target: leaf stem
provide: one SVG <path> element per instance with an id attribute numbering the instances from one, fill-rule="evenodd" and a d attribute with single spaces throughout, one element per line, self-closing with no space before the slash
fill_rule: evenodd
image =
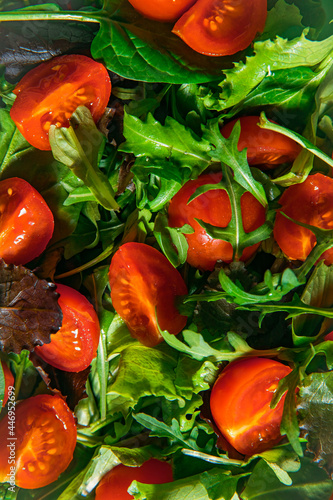
<path id="1" fill-rule="evenodd" d="M 81 22 L 100 23 L 103 19 L 103 11 L 98 11 L 97 15 L 90 12 L 83 11 L 79 13 L 78 11 L 68 11 L 64 12 L 58 11 L 31 11 L 17 10 L 19 11 L 4 12 L 0 12 L 0 22 L 7 21 L 36 21 L 40 20 L 51 21 L 72 21 Z"/>

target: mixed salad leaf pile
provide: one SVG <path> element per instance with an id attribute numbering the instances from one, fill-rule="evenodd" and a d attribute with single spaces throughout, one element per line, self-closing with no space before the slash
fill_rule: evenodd
<path id="1" fill-rule="evenodd" d="M 304 182 L 309 174 L 320 173 L 332 178 L 333 159 L 333 12 L 331 0 L 269 0 L 266 27 L 249 48 L 234 56 L 210 57 L 195 53 L 172 33 L 168 24 L 145 19 L 125 0 L 84 1 L 47 3 L 12 0 L 0 2 L 0 180 L 20 176 L 40 192 L 55 216 L 55 232 L 46 250 L 25 268 L 0 264 L 0 332 L 1 358 L 8 363 L 15 377 L 16 398 L 22 399 L 54 389 L 64 395 L 77 420 L 77 444 L 72 463 L 56 482 L 37 490 L 9 489 L 8 482 L 0 485 L 1 499 L 53 500 L 94 499 L 96 487 L 103 476 L 117 464 L 140 465 L 151 457 L 173 461 L 174 481 L 163 485 L 132 484 L 129 491 L 135 499 L 245 500 L 304 499 L 328 500 L 333 491 L 333 341 L 324 339 L 333 329 L 333 267 L 318 259 L 333 246 L 333 229 L 312 228 L 318 242 L 304 262 L 287 260 L 273 238 L 273 226 L 279 198 L 288 187 Z M 108 112 L 96 126 L 87 107 L 79 107 L 72 116 L 70 128 L 50 128 L 51 151 L 38 151 L 25 140 L 10 117 L 14 85 L 29 68 L 62 53 L 89 53 L 109 70 L 113 87 Z M 243 356 L 275 358 L 293 368 L 276 393 L 273 404 L 286 392 L 281 431 L 286 437 L 273 449 L 247 457 L 225 451 L 218 445 L 209 410 L 209 393 L 222 367 Z M 163 343 L 149 348 L 133 338 L 111 303 L 108 274 L 111 258 L 122 244 L 135 241 L 156 247 L 181 272 L 189 291 L 178 307 L 188 318 L 186 329 L 176 336 L 162 330 Z M 223 172 L 223 187 L 229 195 L 249 191 L 266 210 L 266 222 L 256 230 L 246 234 L 235 208 L 229 226 L 222 229 L 199 220 L 210 236 L 230 242 L 237 257 L 245 247 L 262 242 L 251 262 L 218 263 L 214 271 L 200 271 L 186 264 L 190 226 L 168 227 L 168 203 L 186 182 L 208 171 Z M 89 369 L 78 373 L 65 373 L 37 360 L 32 348 L 48 340 L 55 322 L 62 322 L 56 304 L 46 303 L 45 297 L 54 293 L 51 280 L 71 286 L 87 296 L 99 315 L 101 334 L 97 355 Z M 248 165 L 246 151 L 238 151 L 239 122 L 227 139 L 220 132 L 221 125 L 238 116 L 258 115 L 263 130 L 274 130 L 294 140 L 303 149 L 294 162 L 263 171 Z M 34 312 L 38 317 L 39 328 L 22 332 L 18 323 Z M 24 292 L 27 300 L 19 319 L 11 307 Z M 0 398 L 4 400 L 4 374 L 0 367 Z"/>

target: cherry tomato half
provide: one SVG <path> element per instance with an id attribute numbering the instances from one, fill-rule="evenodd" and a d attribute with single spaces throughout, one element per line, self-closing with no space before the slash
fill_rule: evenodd
<path id="1" fill-rule="evenodd" d="M 134 8 L 144 16 L 147 18 L 163 22 L 168 22 L 177 20 L 182 14 L 194 4 L 196 0 L 145 0 L 144 2 L 141 0 L 128 0 Z"/>
<path id="2" fill-rule="evenodd" d="M 265 25 L 267 14 L 267 0 L 198 0 L 190 9 L 185 12 L 175 25 L 172 31 L 183 39 L 186 44 L 199 53 L 211 56 L 220 56 L 231 55 L 248 47 L 258 32 L 262 32 Z"/>
<path id="3" fill-rule="evenodd" d="M 327 341 L 333 341 L 333 331 L 331 332 L 325 336 L 324 340 Z"/>
<path id="4" fill-rule="evenodd" d="M 200 219 L 215 226 L 223 228 L 227 226 L 231 220 L 232 215 L 229 197 L 225 190 L 211 190 L 200 195 L 188 204 L 190 198 L 199 187 L 205 184 L 215 184 L 221 181 L 222 174 L 205 174 L 194 180 L 188 181 L 171 200 L 168 211 L 170 227 L 181 227 L 185 224 L 190 224 L 195 231 L 191 234 L 186 235 L 188 246 L 187 263 L 201 270 L 213 270 L 218 259 L 228 263 L 232 261 L 233 253 L 232 245 L 228 242 L 222 240 L 211 238 L 195 219 Z M 242 221 L 245 232 L 250 232 L 261 226 L 265 221 L 265 209 L 249 192 L 245 192 L 241 198 Z M 245 261 L 251 257 L 259 246 L 259 243 L 246 248 L 243 252 L 240 260 Z"/>
<path id="5" fill-rule="evenodd" d="M 8 366 L 5 362 L 1 360 L 1 364 L 5 380 L 5 385 L 4 398 L 2 404 L 2 408 L 6 405 L 9 395 L 10 394 L 9 387 L 13 387 L 14 383 L 14 377 Z"/>
<path id="6" fill-rule="evenodd" d="M 241 151 L 247 147 L 247 160 L 250 165 L 261 165 L 263 169 L 269 169 L 273 168 L 277 165 L 287 162 L 292 162 L 302 150 L 301 146 L 291 139 L 283 135 L 273 131 L 263 129 L 258 126 L 260 116 L 244 116 L 228 123 L 221 128 L 221 133 L 225 138 L 229 138 L 232 130 L 237 121 L 240 121 L 241 131 L 238 143 L 238 150 Z"/>
<path id="7" fill-rule="evenodd" d="M 56 290 L 60 295 L 58 302 L 63 314 L 63 318 L 62 325 L 59 331 L 51 336 L 51 342 L 35 348 L 36 354 L 49 364 L 64 371 L 75 372 L 81 371 L 88 367 L 95 356 L 99 342 L 100 330 L 98 317 L 93 307 L 90 303 L 87 298 L 73 288 L 63 285 L 57 284 Z"/>
<path id="8" fill-rule="evenodd" d="M 176 297 L 187 294 L 187 287 L 179 272 L 173 267 L 164 255 L 154 248 L 142 243 L 130 242 L 121 246 L 112 259 L 109 271 L 109 278 L 113 305 L 118 314 L 124 319 L 133 337 L 137 338 L 141 343 L 147 346 L 154 346 L 163 341 L 158 329 L 157 322 L 161 329 L 175 335 L 179 333 L 186 325 L 187 318 L 179 313 L 175 304 Z"/>
<path id="9" fill-rule="evenodd" d="M 61 127 L 68 127 L 70 117 L 79 105 L 84 105 L 89 109 L 95 122 L 101 118 L 108 103 L 111 91 L 111 82 L 106 68 L 101 64 L 86 56 L 71 54 L 57 57 L 43 63 L 29 71 L 22 79 L 13 91 L 17 96 L 10 112 L 11 117 L 22 134 L 29 143 L 38 149 L 45 150 L 51 150 L 48 137 L 48 132 L 51 124 Z"/>
<path id="10" fill-rule="evenodd" d="M 264 358 L 244 358 L 231 363 L 224 369 L 215 383 L 211 393 L 210 404 L 212 415 L 217 426 L 224 436 L 237 451 L 245 455 L 252 455 L 270 448 L 281 440 L 280 427 L 282 417 L 285 394 L 273 410 L 269 407 L 280 380 L 291 372 L 290 368 L 277 361 Z"/>
<path id="11" fill-rule="evenodd" d="M 304 261 L 316 244 L 316 238 L 312 231 L 306 228 L 300 226 L 284 217 L 280 212 L 284 213 L 295 220 L 307 224 L 324 229 L 333 229 L 333 179 L 322 174 L 318 173 L 313 175 L 309 175 L 303 183 L 293 185 L 287 188 L 282 195 L 279 201 L 281 208 L 277 213 L 274 228 L 274 237 L 276 241 L 281 249 L 289 259 Z M 321 259 L 328 265 L 333 264 L 333 247 L 322 254 Z"/>
<path id="12" fill-rule="evenodd" d="M 131 467 L 123 465 L 118 465 L 103 477 L 96 490 L 95 500 L 129 500 L 135 498 L 127 492 L 130 485 L 134 480 L 144 484 L 162 484 L 174 481 L 171 466 L 169 463 L 160 461 L 156 459 L 150 459 L 139 467 Z"/>
<path id="13" fill-rule="evenodd" d="M 0 422 L 0 434 L 2 438 L 0 444 L 0 482 L 7 481 L 11 470 L 9 465 L 14 464 L 16 468 L 15 484 L 20 487 L 28 489 L 33 489 L 45 486 L 55 481 L 71 462 L 76 444 L 76 427 L 73 415 L 64 400 L 59 395 L 41 394 L 17 403 L 14 418 L 10 411 Z"/>
<path id="14" fill-rule="evenodd" d="M 11 178 L 0 181 L 0 257 L 4 259 L 7 264 L 25 264 L 37 257 L 43 252 L 52 236 L 54 227 L 54 221 L 53 214 L 40 194 L 29 183 L 22 179 L 18 178 Z"/>

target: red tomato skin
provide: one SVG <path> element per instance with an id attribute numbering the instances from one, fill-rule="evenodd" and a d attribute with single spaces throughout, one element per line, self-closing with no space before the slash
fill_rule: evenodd
<path id="1" fill-rule="evenodd" d="M 58 302 L 63 314 L 62 328 L 55 334 L 51 335 L 51 342 L 35 348 L 36 354 L 49 364 L 59 369 L 70 372 L 78 372 L 84 370 L 89 366 L 96 355 L 100 334 L 100 329 L 98 317 L 93 307 L 86 297 L 74 289 L 65 285 L 57 284 L 56 290 L 60 295 Z"/>
<path id="2" fill-rule="evenodd" d="M 190 9 L 185 12 L 175 25 L 172 32 L 179 36 L 188 45 L 194 50 L 199 53 L 210 56 L 222 56 L 231 55 L 248 47 L 258 32 L 262 32 L 265 25 L 267 14 L 267 0 L 198 0 Z"/>
<path id="3" fill-rule="evenodd" d="M 180 16 L 196 2 L 196 0 L 147 0 L 143 3 L 142 0 L 129 0 L 132 6 L 145 17 L 154 20 L 162 22 L 169 22 L 177 20 Z"/>
<path id="4" fill-rule="evenodd" d="M 281 440 L 280 427 L 282 417 L 285 394 L 281 399 L 276 408 L 271 409 L 270 404 L 279 381 L 291 372 L 290 368 L 277 361 L 265 358 L 244 358 L 229 364 L 222 372 L 214 385 L 211 393 L 210 404 L 211 410 L 215 423 L 229 443 L 240 453 L 246 455 L 252 455 L 270 448 Z"/>
<path id="5" fill-rule="evenodd" d="M 280 212 L 284 213 L 297 221 L 325 229 L 333 230 L 333 179 L 322 174 L 318 173 L 313 175 L 309 175 L 303 183 L 290 186 L 284 192 L 280 198 L 279 202 L 281 206 L 277 213 L 273 231 L 274 237 L 280 248 L 289 259 L 304 261 L 316 244 L 316 238 L 312 231 L 306 228 L 300 226 L 284 217 Z M 333 249 L 330 249 L 323 253 L 320 260 L 325 260 L 325 264 L 329 265 L 333 264 Z"/>
<path id="6" fill-rule="evenodd" d="M 116 311 L 125 321 L 132 336 L 148 347 L 152 347 L 163 341 L 158 329 L 155 314 L 161 330 L 167 330 L 171 334 L 177 335 L 186 325 L 187 317 L 180 314 L 176 308 L 175 301 L 177 296 L 186 295 L 188 291 L 185 283 L 179 272 L 173 267 L 164 255 L 154 248 L 142 243 L 130 242 L 121 246 L 112 259 L 109 271 L 109 279 L 111 290 L 111 297 L 113 305 Z"/>
<path id="7" fill-rule="evenodd" d="M 241 131 L 238 143 L 238 150 L 241 151 L 247 147 L 247 157 L 249 165 L 261 165 L 262 169 L 271 169 L 280 164 L 287 162 L 291 162 L 295 159 L 302 149 L 297 143 L 288 137 L 273 131 L 260 128 L 258 125 L 260 118 L 259 116 L 245 116 L 231 121 L 221 128 L 221 133 L 225 138 L 229 138 L 232 130 L 237 121 L 240 121 Z"/>
<path id="8" fill-rule="evenodd" d="M 129 500 L 135 498 L 127 492 L 130 485 L 134 480 L 144 484 L 162 484 L 174 481 L 173 480 L 172 468 L 169 463 L 160 461 L 152 458 L 147 461 L 140 467 L 131 467 L 121 464 L 117 466 L 104 476 L 97 487 L 95 500 Z"/>
<path id="9" fill-rule="evenodd" d="M 111 82 L 107 71 L 103 65 L 84 55 L 71 54 L 56 57 L 39 65 L 28 72 L 13 90 L 17 97 L 10 111 L 11 117 L 22 134 L 29 143 L 38 149 L 45 150 L 51 150 L 48 134 L 51 123 L 60 127 L 69 127 L 69 119 L 78 106 L 85 105 L 90 111 L 96 124 L 103 114 L 109 100 L 111 92 Z"/>
<path id="10" fill-rule="evenodd" d="M 16 472 L 15 479 L 16 486 L 27 489 L 33 489 L 43 487 L 55 481 L 62 472 L 66 470 L 72 459 L 76 443 L 77 431 L 73 415 L 64 400 L 59 395 L 41 394 L 22 401 L 16 405 L 15 416 L 14 436 L 10 435 L 9 423 L 10 415 L 6 415 L 0 422 L 0 434 L 2 438 L 0 445 L 0 481 L 5 482 L 8 478 L 10 472 L 11 460 L 15 459 Z M 8 444 L 12 444 L 12 448 L 15 452 L 11 450 Z"/>
<path id="11" fill-rule="evenodd" d="M 5 362 L 1 360 L 1 364 L 4 375 L 5 381 L 5 390 L 4 399 L 2 403 L 2 408 L 6 405 L 10 393 L 9 388 L 14 386 L 14 377 L 8 366 Z"/>
<path id="12" fill-rule="evenodd" d="M 327 341 L 333 341 L 333 331 L 331 332 L 324 337 L 324 340 Z"/>
<path id="13" fill-rule="evenodd" d="M 169 227 L 181 227 L 185 224 L 189 224 L 194 229 L 194 233 L 186 235 L 188 246 L 187 263 L 201 270 L 213 270 L 218 259 L 229 264 L 233 257 L 232 245 L 228 242 L 211 238 L 195 219 L 199 219 L 218 227 L 227 227 L 232 217 L 230 201 L 227 193 L 223 190 L 211 190 L 199 196 L 189 203 L 189 198 L 193 195 L 197 188 L 205 184 L 217 184 L 223 176 L 219 173 L 201 175 L 198 179 L 188 181 L 172 199 L 168 209 Z M 248 191 L 241 196 L 241 206 L 243 226 L 246 232 L 250 232 L 261 226 L 265 221 L 265 209 Z M 239 260 L 246 261 L 254 254 L 260 244 L 260 243 L 245 248 Z"/>
<path id="14" fill-rule="evenodd" d="M 37 257 L 44 251 L 53 234 L 54 224 L 54 219 L 51 211 L 42 196 L 29 183 L 22 179 L 16 177 L 2 180 L 0 184 L 0 256 L 8 264 L 23 265 Z"/>

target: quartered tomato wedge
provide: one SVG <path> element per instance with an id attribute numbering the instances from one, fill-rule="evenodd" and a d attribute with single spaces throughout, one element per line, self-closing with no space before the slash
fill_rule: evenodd
<path id="1" fill-rule="evenodd" d="M 257 358 L 244 358 L 231 363 L 223 370 L 212 389 L 210 403 L 211 411 L 216 425 L 230 444 L 240 453 L 246 455 L 252 455 L 270 448 L 281 440 L 280 427 L 282 417 L 285 394 L 274 409 L 269 407 L 280 380 L 292 371 L 289 367 L 277 361 L 269 359 L 255 357 Z"/>
<path id="2" fill-rule="evenodd" d="M 124 319 L 133 337 L 137 338 L 141 343 L 147 346 L 155 346 L 164 339 L 159 333 L 158 326 L 172 334 L 178 334 L 186 324 L 187 318 L 178 312 L 175 301 L 176 297 L 187 294 L 187 287 L 179 272 L 173 267 L 164 255 L 154 248 L 142 243 L 130 242 L 121 246 L 112 259 L 109 271 L 109 278 L 111 290 L 111 296 L 113 305 L 118 314 Z"/>
<path id="3" fill-rule="evenodd" d="M 37 257 L 43 252 L 52 236 L 54 227 L 54 219 L 51 211 L 42 196 L 29 183 L 22 179 L 18 178 L 11 178 L 0 181 L 0 256 L 7 264 L 25 264 Z"/>
<path id="4" fill-rule="evenodd" d="M 108 103 L 111 91 L 111 82 L 106 68 L 101 64 L 86 56 L 72 54 L 57 57 L 49 61 L 43 63 L 29 71 L 22 79 L 13 91 L 17 96 L 10 112 L 11 117 L 26 140 L 35 147 L 42 150 L 50 150 L 48 132 L 51 124 L 61 127 L 68 127 L 70 118 L 77 107 L 84 105 L 89 109 L 95 122 L 101 118 Z"/>
<path id="5" fill-rule="evenodd" d="M 5 406 L 7 402 L 10 393 L 9 388 L 14 386 L 14 377 L 8 366 L 5 362 L 1 360 L 1 364 L 5 380 L 5 385 L 4 398 L 2 402 L 2 406 Z"/>
<path id="6" fill-rule="evenodd" d="M 217 184 L 223 178 L 221 173 L 202 174 L 195 180 L 188 181 L 171 200 L 168 211 L 170 227 L 181 227 L 187 223 L 194 229 L 194 233 L 186 235 L 188 245 L 187 262 L 191 265 L 201 270 L 213 270 L 217 260 L 230 263 L 233 257 L 233 249 L 231 243 L 210 237 L 205 230 L 195 219 L 200 219 L 209 224 L 222 228 L 227 227 L 231 220 L 232 214 L 230 201 L 227 192 L 221 189 L 212 189 L 198 196 L 189 202 L 191 197 L 199 187 L 208 184 Z M 265 209 L 248 191 L 241 196 L 241 209 L 243 225 L 245 232 L 250 232 L 261 226 L 265 221 Z M 249 259 L 259 247 L 259 243 L 245 248 L 239 260 L 245 261 Z"/>
<path id="7" fill-rule="evenodd" d="M 246 116 L 233 120 L 222 127 L 221 134 L 228 139 L 237 121 L 240 121 L 241 131 L 238 143 L 238 150 L 241 151 L 247 147 L 247 158 L 249 165 L 260 165 L 262 169 L 271 169 L 280 164 L 287 162 L 291 162 L 295 159 L 302 149 L 300 145 L 288 137 L 273 131 L 260 128 L 258 125 L 260 118 L 259 116 Z"/>
<path id="8" fill-rule="evenodd" d="M 211 56 L 220 56 L 231 55 L 248 47 L 258 32 L 262 32 L 264 28 L 267 15 L 267 0 L 198 0 L 190 9 L 185 12 L 175 25 L 172 31 L 183 39 L 186 44 L 199 53 Z"/>
<path id="9" fill-rule="evenodd" d="M 287 188 L 282 195 L 279 200 L 281 207 L 277 213 L 274 228 L 274 237 L 279 246 L 286 256 L 291 259 L 304 261 L 316 244 L 316 236 L 311 230 L 301 226 L 283 216 L 282 212 L 296 221 L 324 229 L 333 230 L 333 179 L 320 173 L 309 175 L 303 183 L 293 185 Z M 327 265 L 333 264 L 333 248 L 325 251 L 321 257 Z"/>
<path id="10" fill-rule="evenodd" d="M 174 481 L 171 466 L 169 463 L 160 461 L 156 459 L 150 459 L 139 467 L 130 467 L 122 464 L 117 466 L 104 476 L 97 487 L 95 500 L 129 500 L 135 498 L 126 491 L 134 480 L 144 484 L 162 484 Z"/>
<path id="11" fill-rule="evenodd" d="M 87 298 L 73 288 L 63 285 L 57 284 L 56 290 L 60 295 L 58 302 L 63 314 L 63 319 L 61 329 L 55 334 L 51 335 L 51 342 L 35 348 L 36 354 L 49 364 L 64 371 L 75 372 L 81 371 L 88 367 L 95 356 L 99 342 L 100 330 L 98 317 L 93 307 Z"/>
<path id="12" fill-rule="evenodd" d="M 0 422 L 0 482 L 6 482 L 11 471 L 11 467 L 16 467 L 15 484 L 21 488 L 32 489 L 43 487 L 55 481 L 62 472 L 66 470 L 72 459 L 76 443 L 77 432 L 73 415 L 67 405 L 61 397 L 57 395 L 42 394 L 29 398 L 18 403 L 16 407 L 14 426 L 10 425 L 12 415 L 8 414 Z"/>
<path id="13" fill-rule="evenodd" d="M 158 21 L 164 22 L 168 22 L 177 20 L 184 12 L 194 4 L 196 0 L 129 0 L 132 6 L 145 17 L 151 19 Z"/>

